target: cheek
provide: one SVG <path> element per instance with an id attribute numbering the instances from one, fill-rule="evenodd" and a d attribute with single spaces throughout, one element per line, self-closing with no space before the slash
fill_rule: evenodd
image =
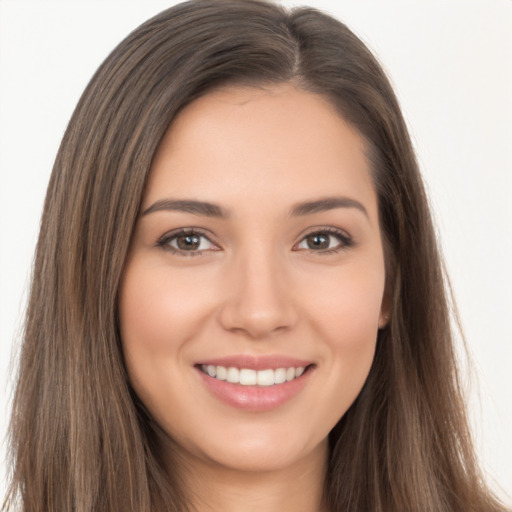
<path id="1" fill-rule="evenodd" d="M 177 318 L 179 314 L 179 304 L 174 304 L 170 295 L 163 295 L 159 289 L 161 285 L 150 280 L 138 279 L 137 276 L 128 272 L 122 287 L 120 297 L 120 315 L 121 337 L 126 358 L 130 359 L 130 354 L 141 356 L 157 353 L 161 355 L 169 349 L 169 330 L 175 322 L 173 317 Z M 172 314 L 175 307 L 176 313 Z"/>
<path id="2" fill-rule="evenodd" d="M 170 280 L 168 269 L 155 267 L 145 264 L 140 264 L 135 260 L 128 265 L 123 278 L 120 294 L 119 307 L 121 334 L 125 351 L 145 351 L 155 356 L 178 351 L 182 342 L 191 336 L 201 317 L 209 310 L 211 301 L 199 276 L 191 279 L 190 274 L 181 276 L 175 272 Z"/>
<path id="3" fill-rule="evenodd" d="M 383 260 L 379 258 L 371 258 L 368 262 L 363 259 L 324 276 L 316 276 L 315 283 L 316 294 L 312 295 L 309 305 L 312 321 L 318 329 L 324 332 L 329 341 L 337 346 L 357 349 L 360 344 L 364 344 L 365 340 L 373 342 L 376 336 L 382 304 L 385 282 L 385 273 Z"/>
<path id="4" fill-rule="evenodd" d="M 339 417 L 343 414 L 362 388 L 372 365 L 375 350 L 385 282 L 384 268 L 378 264 L 374 266 L 370 265 L 352 266 L 346 272 L 342 270 L 336 278 L 323 282 L 322 293 L 316 295 L 315 304 L 311 303 L 311 323 L 324 342 L 323 363 L 329 370 L 329 378 L 336 400 L 340 395 L 338 390 L 343 389 L 343 399 L 338 408 Z"/>
<path id="5" fill-rule="evenodd" d="M 162 265 L 146 259 L 134 257 L 127 264 L 120 287 L 119 304 L 120 332 L 125 363 L 131 385 L 139 398 L 158 423 L 171 433 L 175 420 L 170 421 L 169 411 L 182 409 L 186 407 L 182 399 L 190 393 L 182 371 L 188 364 L 186 347 L 193 338 L 201 315 L 207 308 L 208 297 L 192 292 L 199 287 L 190 276 L 180 276 L 180 272 L 174 272 L 171 280 L 169 276 L 169 269 Z"/>
<path id="6" fill-rule="evenodd" d="M 120 335 L 128 374 L 133 388 L 148 408 L 153 409 L 158 396 L 155 390 L 166 389 L 169 372 L 176 366 L 180 358 L 183 341 L 190 337 L 190 327 L 193 323 L 192 305 L 182 298 L 175 285 L 170 283 L 163 270 L 134 258 L 127 264 L 120 288 L 119 301 Z M 197 317 L 197 301 L 194 310 Z"/>

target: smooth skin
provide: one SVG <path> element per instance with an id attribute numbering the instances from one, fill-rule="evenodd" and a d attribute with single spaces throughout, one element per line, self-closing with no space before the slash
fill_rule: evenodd
<path id="1" fill-rule="evenodd" d="M 154 158 L 122 280 L 119 305 L 122 342 L 129 377 L 134 390 L 161 427 L 175 441 L 184 464 L 193 502 L 198 511 L 238 512 L 295 510 L 319 512 L 322 504 L 328 433 L 356 399 L 367 377 L 373 360 L 378 329 L 385 324 L 388 311 L 384 304 L 385 268 L 376 197 L 363 138 L 341 118 L 331 103 L 323 97 L 286 84 L 262 88 L 232 87 L 213 91 L 184 108 L 167 132 Z M 299 393 L 279 407 L 261 412 L 247 411 L 224 403 L 205 386 L 197 367 L 199 361 L 241 354 L 291 356 L 311 362 L 307 383 Z M 204 201 L 215 206 L 192 209 L 176 201 Z"/>

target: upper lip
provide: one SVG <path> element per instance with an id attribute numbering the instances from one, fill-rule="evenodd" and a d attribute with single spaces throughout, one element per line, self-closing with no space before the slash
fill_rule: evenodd
<path id="1" fill-rule="evenodd" d="M 208 365 L 239 368 L 243 368 L 255 370 L 286 368 L 295 367 L 295 368 L 308 366 L 312 364 L 312 361 L 303 360 L 298 358 L 281 355 L 250 355 L 242 354 L 202 360 L 197 363 L 198 366 L 203 365 Z"/>

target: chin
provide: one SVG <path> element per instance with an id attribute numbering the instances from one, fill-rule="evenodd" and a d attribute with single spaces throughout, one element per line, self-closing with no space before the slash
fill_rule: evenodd
<path id="1" fill-rule="evenodd" d="M 320 439 L 308 439 L 303 436 L 295 437 L 288 426 L 282 429 L 270 429 L 266 427 L 252 429 L 252 433 L 246 432 L 228 432 L 222 436 L 215 436 L 205 437 L 202 446 L 196 443 L 192 444 L 183 439 L 178 439 L 178 445 L 188 453 L 184 454 L 186 459 L 190 460 L 190 454 L 194 455 L 193 459 L 199 464 L 203 464 L 228 471 L 248 473 L 281 471 L 297 466 L 301 461 L 306 464 L 312 460 L 325 460 L 328 448 L 327 437 Z"/>

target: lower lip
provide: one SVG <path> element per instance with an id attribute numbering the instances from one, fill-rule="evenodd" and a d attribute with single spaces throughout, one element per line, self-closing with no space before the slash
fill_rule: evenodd
<path id="1" fill-rule="evenodd" d="M 304 387 L 307 383 L 314 368 L 310 367 L 300 377 L 296 378 L 291 381 L 271 386 L 247 386 L 231 383 L 213 378 L 196 368 L 207 388 L 217 397 L 225 403 L 233 407 L 247 411 L 258 412 L 269 411 L 281 406 L 296 396 Z"/>

